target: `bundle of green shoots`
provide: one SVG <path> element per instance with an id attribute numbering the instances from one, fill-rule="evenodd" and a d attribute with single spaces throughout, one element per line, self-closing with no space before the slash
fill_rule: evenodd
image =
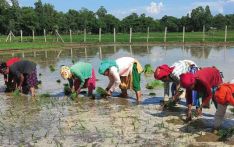
<path id="1" fill-rule="evenodd" d="M 146 74 L 150 74 L 154 73 L 154 71 L 151 65 L 150 64 L 146 64 L 144 68 L 144 71 L 142 71 Z"/>
<path id="2" fill-rule="evenodd" d="M 74 99 L 78 98 L 78 96 L 77 92 L 72 92 L 70 96 L 71 100 L 76 100 Z"/>
<path id="3" fill-rule="evenodd" d="M 154 80 L 152 81 L 148 83 L 147 82 L 146 88 L 149 89 L 158 89 L 163 87 L 163 82 L 162 82 L 158 80 Z"/>
<path id="4" fill-rule="evenodd" d="M 229 139 L 227 138 L 232 138 L 230 137 L 234 136 L 234 128 L 226 128 L 224 129 L 220 129 L 218 132 L 219 140 L 221 141 L 225 141 Z"/>
<path id="5" fill-rule="evenodd" d="M 55 67 L 52 65 L 50 65 L 49 68 L 51 72 L 54 72 L 55 71 Z"/>
<path id="6" fill-rule="evenodd" d="M 17 89 L 12 93 L 13 97 L 19 97 L 20 95 L 20 91 L 21 90 Z"/>
<path id="7" fill-rule="evenodd" d="M 96 93 L 101 95 L 102 96 L 108 96 L 109 95 L 106 90 L 101 87 L 97 87 L 96 89 Z"/>

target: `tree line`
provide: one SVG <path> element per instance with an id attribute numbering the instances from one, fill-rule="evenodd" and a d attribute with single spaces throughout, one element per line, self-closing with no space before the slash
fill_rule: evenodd
<path id="1" fill-rule="evenodd" d="M 76 10 L 70 9 L 66 13 L 55 10 L 53 5 L 46 3 L 43 4 L 41 0 L 34 3 L 34 7 L 20 7 L 18 1 L 19 0 L 0 0 L 0 35 L 6 35 L 11 31 L 18 35 L 22 29 L 24 34 L 25 35 L 31 35 L 33 30 L 38 35 L 42 35 L 45 28 L 47 32 L 53 33 L 52 32 L 57 29 L 62 33 L 67 33 L 70 29 L 74 31 L 82 32 L 85 28 L 87 32 L 95 34 L 99 32 L 99 28 L 102 28 L 102 33 L 112 33 L 114 28 L 115 28 L 117 32 L 126 33 L 130 32 L 129 31 L 130 26 L 133 32 L 146 32 L 148 27 L 150 28 L 150 31 L 164 31 L 164 28 L 167 27 L 167 31 L 172 32 L 178 32 L 183 30 L 183 26 L 185 26 L 187 32 L 198 31 L 202 31 L 204 24 L 207 32 L 211 29 L 224 30 L 225 25 L 227 25 L 229 30 L 234 28 L 234 14 L 222 15 L 224 14 L 218 14 L 214 16 L 211 13 L 209 6 L 207 6 L 204 8 L 200 6 L 192 10 L 191 13 L 186 15 L 179 18 L 174 17 L 165 15 L 160 19 L 155 19 L 144 14 L 139 15 L 135 13 L 130 14 L 121 20 L 110 14 L 108 14 L 107 10 L 102 6 L 95 12 L 91 11 L 86 8 L 81 8 L 81 10 Z"/>

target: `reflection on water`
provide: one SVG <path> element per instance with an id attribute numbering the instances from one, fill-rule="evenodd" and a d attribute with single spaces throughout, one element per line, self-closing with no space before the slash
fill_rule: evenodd
<path id="1" fill-rule="evenodd" d="M 33 50 L 8 52 L 4 51 L 0 53 L 0 57 L 3 61 L 15 56 L 34 61 L 38 64 L 40 69 L 46 69 L 49 65 L 53 65 L 58 66 L 62 64 L 70 64 L 74 61 L 84 61 L 92 63 L 96 70 L 101 59 L 106 58 L 117 58 L 123 56 L 132 56 L 138 59 L 143 65 L 149 63 L 155 67 L 158 65 L 165 63 L 169 65 L 178 60 L 185 59 L 189 59 L 193 60 L 200 66 L 210 66 L 214 65 L 225 72 L 230 73 L 234 69 L 230 68 L 233 63 L 232 54 L 233 56 L 233 47 L 219 46 L 135 46 L 129 45 L 131 46 L 105 46 L 101 47 L 81 48 L 66 49 L 48 50 L 41 50 L 37 51 Z M 227 80 L 232 79 L 231 75 L 227 74 Z"/>

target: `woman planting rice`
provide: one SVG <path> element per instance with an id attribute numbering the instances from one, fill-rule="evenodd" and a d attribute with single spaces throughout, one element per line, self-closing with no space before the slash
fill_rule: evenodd
<path id="1" fill-rule="evenodd" d="M 188 107 L 187 120 L 191 120 L 192 118 L 191 114 L 192 102 L 192 90 L 196 90 L 198 93 L 202 98 L 202 102 L 201 106 L 197 109 L 197 115 L 201 115 L 202 111 L 202 107 L 203 107 L 208 105 L 210 100 L 212 97 L 214 92 L 218 85 L 220 85 L 222 82 L 222 78 L 220 73 L 218 69 L 214 67 L 205 67 L 207 68 L 203 68 L 197 71 L 195 74 L 187 73 L 180 75 L 180 83 L 182 87 L 186 88 L 186 99 Z"/>
<path id="2" fill-rule="evenodd" d="M 35 96 L 35 88 L 37 85 L 38 80 L 37 79 L 37 75 L 36 64 L 32 62 L 28 61 L 19 61 L 13 64 L 9 67 L 2 68 L 3 73 L 5 74 L 9 74 L 9 78 L 13 79 L 14 82 L 16 82 L 16 88 L 20 91 L 24 93 L 28 93 L 29 89 L 30 91 L 32 96 Z"/>
<path id="3" fill-rule="evenodd" d="M 143 71 L 143 69 L 139 62 L 135 59 L 130 57 L 123 57 L 116 60 L 111 60 L 107 59 L 102 61 L 100 66 L 99 69 L 99 73 L 103 75 L 108 76 L 109 80 L 109 83 L 106 89 L 110 96 L 114 90 L 115 91 L 118 87 L 120 88 L 122 93 L 121 92 L 120 97 L 126 97 L 128 96 L 127 91 L 127 89 L 132 89 L 134 90 L 136 94 L 136 98 L 138 102 L 141 101 L 141 97 L 140 78 L 141 74 Z"/>
<path id="4" fill-rule="evenodd" d="M 94 69 L 93 69 L 91 64 L 83 62 L 77 62 L 73 66 L 69 67 L 67 66 L 62 66 L 60 71 L 61 75 L 63 78 L 68 80 L 71 88 L 72 92 L 77 92 L 77 94 L 81 92 L 79 91 L 83 88 L 88 88 L 88 95 L 91 96 L 92 96 L 94 90 L 96 85 L 96 78 Z"/>

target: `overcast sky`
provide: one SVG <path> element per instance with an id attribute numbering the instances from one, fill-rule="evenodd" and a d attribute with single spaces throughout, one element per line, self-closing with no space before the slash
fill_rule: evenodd
<path id="1" fill-rule="evenodd" d="M 108 13 L 112 14 L 117 17 L 121 19 L 126 16 L 134 12 L 138 14 L 144 13 L 148 16 L 155 18 L 160 18 L 165 15 L 178 17 L 179 18 L 185 15 L 198 6 L 204 6 L 209 5 L 210 8 L 213 15 L 220 13 L 225 14 L 234 14 L 234 0 L 42 0 L 43 3 L 48 3 L 53 4 L 56 10 L 66 12 L 70 9 L 80 10 L 82 7 L 86 8 L 95 12 L 100 6 L 104 6 L 107 9 Z M 37 0 L 19 0 L 20 6 L 34 6 L 34 2 Z"/>

